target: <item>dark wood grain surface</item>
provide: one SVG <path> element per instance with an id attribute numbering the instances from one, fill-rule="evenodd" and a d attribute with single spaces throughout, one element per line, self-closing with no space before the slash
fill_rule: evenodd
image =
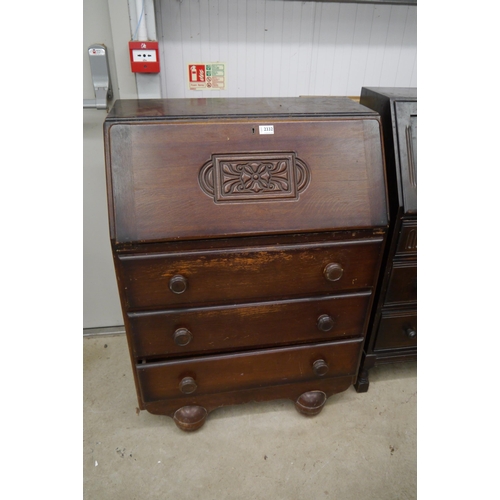
<path id="1" fill-rule="evenodd" d="M 209 308 L 199 308 L 175 309 L 164 311 L 129 313 L 129 319 L 133 333 L 134 347 L 137 358 L 184 356 L 195 354 L 274 346 L 347 338 L 360 336 L 364 330 L 366 314 L 370 302 L 371 291 L 325 297 L 307 298 L 235 305 L 227 305 Z M 190 336 L 185 335 L 181 339 L 185 345 L 178 345 L 175 341 L 175 333 L 184 329 L 190 331 Z M 325 331 L 321 329 L 320 318 L 325 320 Z"/>
<path id="2" fill-rule="evenodd" d="M 385 305 L 398 304 L 417 301 L 417 265 L 415 261 L 394 261 L 388 283 L 385 299 Z"/>
<path id="3" fill-rule="evenodd" d="M 380 88 L 371 87 L 362 89 L 360 102 L 380 114 L 383 128 L 386 159 L 385 165 L 388 188 L 390 212 L 390 224 L 381 271 L 381 277 L 377 288 L 356 389 L 360 392 L 367 392 L 369 384 L 368 370 L 377 364 L 416 359 L 417 353 L 416 321 L 417 315 L 417 88 Z"/>
<path id="4" fill-rule="evenodd" d="M 177 120 L 233 117 L 256 117 L 260 119 L 266 117 L 287 117 L 292 116 L 321 118 L 334 115 L 357 116 L 377 116 L 372 110 L 362 106 L 347 97 L 281 98 L 201 98 L 116 100 L 107 117 L 107 122 L 120 121 L 133 121 Z"/>
<path id="5" fill-rule="evenodd" d="M 399 310 L 394 311 L 388 310 L 383 311 L 377 333 L 377 341 L 374 350 L 378 351 L 390 349 L 417 347 L 417 312 L 413 309 L 408 310 Z"/>
<path id="6" fill-rule="evenodd" d="M 117 242 L 170 240 L 300 232 L 381 226 L 387 225 L 385 190 L 379 124 L 375 118 L 313 121 L 273 120 L 274 134 L 260 135 L 257 127 L 270 122 L 238 120 L 178 123 L 114 124 L 109 128 L 110 155 L 115 235 Z M 213 176 L 218 171 L 213 194 L 208 194 L 200 178 L 202 170 L 209 162 L 215 163 Z M 289 165 L 270 179 L 267 167 L 275 158 L 294 156 Z M 302 173 L 293 166 L 294 162 L 305 164 L 309 177 L 307 184 L 301 188 L 300 182 Z M 235 185 L 241 177 L 241 185 Z M 276 171 L 281 163 L 273 167 Z"/>
<path id="7" fill-rule="evenodd" d="M 117 279 L 140 409 L 171 416 L 178 427 L 185 431 L 199 430 L 212 410 L 224 405 L 280 398 L 292 399 L 298 412 L 308 416 L 318 415 L 330 395 L 347 389 L 356 379 L 375 288 L 378 280 L 389 220 L 380 119 L 377 113 L 346 98 L 221 99 L 117 100 L 104 125 L 110 235 Z M 272 127 L 272 133 L 262 133 L 261 126 Z"/>
<path id="8" fill-rule="evenodd" d="M 138 372 L 144 401 L 147 402 L 183 396 L 179 386 L 183 379 L 190 377 L 195 381 L 197 387 L 192 394 L 196 395 L 250 389 L 262 386 L 270 386 L 337 376 L 354 375 L 358 365 L 358 361 L 362 346 L 362 338 L 352 340 L 246 352 L 233 354 L 195 357 L 161 363 L 154 363 L 138 365 Z M 324 360 L 328 366 L 328 372 L 323 375 L 317 375 L 312 368 L 316 360 Z"/>
<path id="9" fill-rule="evenodd" d="M 376 279 L 383 241 L 383 238 L 342 243 L 338 242 L 318 244 L 286 246 L 273 246 L 249 249 L 236 248 L 231 250 L 166 254 L 155 254 L 144 256 L 125 255 L 117 257 L 122 278 L 128 308 L 134 310 L 169 306 L 212 305 L 227 302 L 234 303 L 276 297 L 288 298 L 313 294 L 323 294 L 346 290 L 357 290 L 373 286 Z M 339 263 L 343 270 L 342 276 L 336 281 L 329 281 L 323 272 L 330 263 Z M 187 282 L 187 289 L 178 295 L 170 290 L 169 282 L 175 276 L 184 276 Z"/>

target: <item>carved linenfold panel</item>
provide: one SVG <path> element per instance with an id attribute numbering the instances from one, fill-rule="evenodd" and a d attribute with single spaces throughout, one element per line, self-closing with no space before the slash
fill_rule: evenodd
<path id="1" fill-rule="evenodd" d="M 408 231 L 405 244 L 405 250 L 409 251 L 410 250 L 417 250 L 417 231 L 416 229 L 412 229 Z"/>
<path id="2" fill-rule="evenodd" d="M 310 171 L 306 164 L 293 153 L 287 152 L 283 153 L 265 153 L 218 155 L 212 155 L 212 159 L 201 168 L 199 175 L 199 182 L 201 189 L 217 203 L 292 200 L 298 200 L 299 194 L 307 188 L 310 180 Z"/>
<path id="3" fill-rule="evenodd" d="M 414 146 L 414 132 L 411 125 L 407 125 L 406 128 L 406 138 L 408 153 L 409 181 L 412 187 L 417 188 L 417 179 L 416 156 L 416 152 Z"/>

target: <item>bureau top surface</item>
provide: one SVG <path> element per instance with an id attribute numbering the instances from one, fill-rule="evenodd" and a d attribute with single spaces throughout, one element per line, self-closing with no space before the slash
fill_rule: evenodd
<path id="1" fill-rule="evenodd" d="M 376 113 L 346 97 L 301 97 L 297 98 L 219 98 L 153 99 L 131 100 L 117 100 L 107 117 L 106 121 L 110 122 L 127 120 L 158 120 L 226 118 L 231 117 L 239 118 L 255 116 L 282 117 L 322 117 L 345 116 L 372 116 Z"/>

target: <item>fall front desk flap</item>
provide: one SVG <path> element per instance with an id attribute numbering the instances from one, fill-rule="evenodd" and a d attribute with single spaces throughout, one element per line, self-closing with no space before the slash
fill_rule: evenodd
<path id="1" fill-rule="evenodd" d="M 105 139 L 108 145 L 107 166 L 110 187 L 110 217 L 112 237 L 117 243 L 187 239 L 265 234 L 308 232 L 387 226 L 387 211 L 380 126 L 377 114 L 346 98 L 285 98 L 281 99 L 186 99 L 139 101 L 117 101 L 105 123 Z"/>

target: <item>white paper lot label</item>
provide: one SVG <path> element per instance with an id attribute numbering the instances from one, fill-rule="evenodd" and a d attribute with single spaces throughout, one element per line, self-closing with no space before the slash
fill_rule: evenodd
<path id="1" fill-rule="evenodd" d="M 274 134 L 274 126 L 272 125 L 260 125 L 259 128 L 259 134 Z"/>

